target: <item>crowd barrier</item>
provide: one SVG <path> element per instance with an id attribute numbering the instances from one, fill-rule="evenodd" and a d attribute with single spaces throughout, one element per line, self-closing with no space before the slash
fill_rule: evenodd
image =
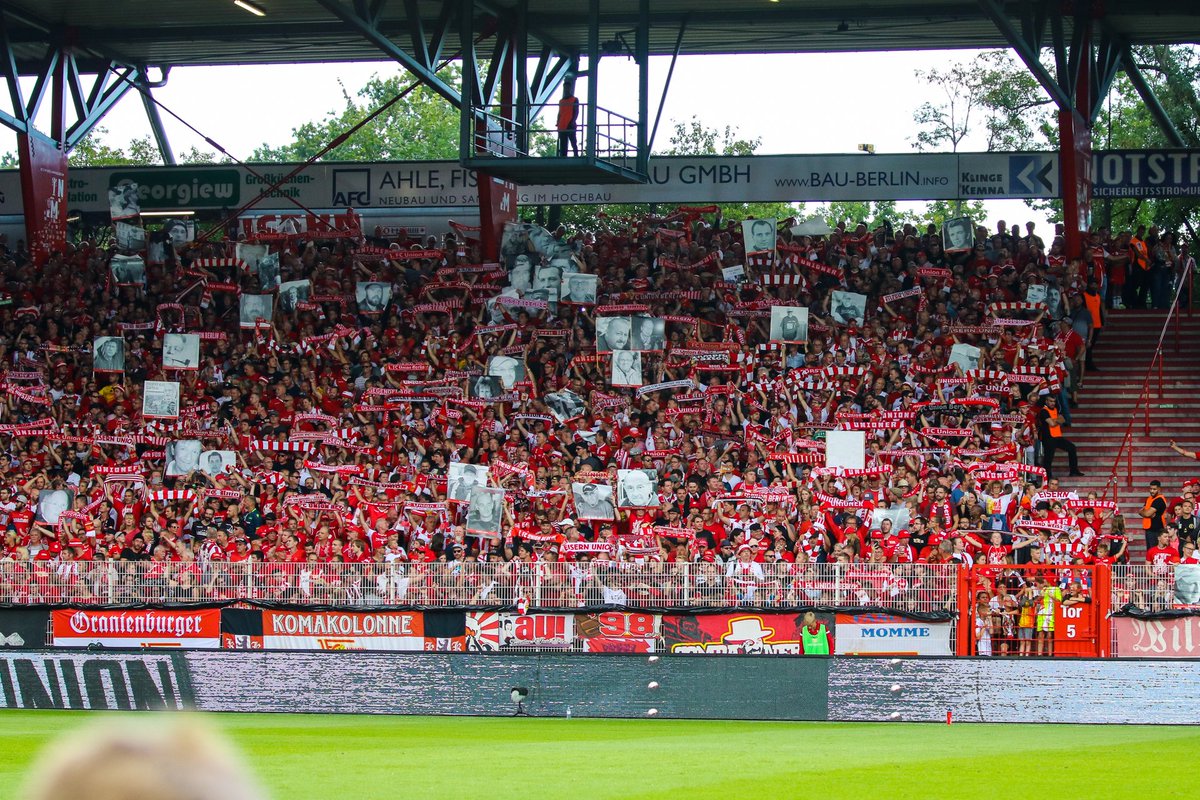
<path id="1" fill-rule="evenodd" d="M 576 652 L 797 653 L 803 612 L 812 610 L 834 635 L 838 654 L 961 655 L 1020 655 L 1013 630 L 1005 632 L 989 595 L 1001 568 L 964 569 L 953 565 L 893 564 L 766 564 L 761 575 L 746 576 L 715 564 L 544 563 L 540 564 L 465 563 L 267 564 L 256 562 L 200 565 L 97 562 L 19 564 L 0 561 L 0 647 L 179 646 L 195 648 L 427 650 L 453 652 L 571 651 Z M 1059 657 L 1200 658 L 1200 565 L 1139 565 L 1052 567 L 1003 568 L 1030 584 L 1037 575 L 1082 583 L 1086 599 L 1056 605 L 1050 652 Z M 997 637 L 986 651 L 979 640 L 990 632 Z"/>
<path id="2" fill-rule="evenodd" d="M 955 611 L 957 568 L 953 565 L 903 564 L 796 564 L 780 562 L 757 565 L 753 573 L 714 563 L 594 562 L 578 564 L 553 562 L 473 562 L 267 563 L 255 561 L 207 563 L 82 561 L 59 564 L 0 561 L 0 604 L 165 605 L 243 600 L 276 602 L 299 606 L 376 607 L 381 605 L 432 608 L 499 607 L 521 604 L 544 609 L 636 609 L 864 607 L 876 607 L 904 614 L 946 616 Z"/>
<path id="3" fill-rule="evenodd" d="M 516 709 L 510 693 L 519 687 L 526 695 L 523 706 L 530 715 L 548 717 L 605 717 L 944 722 L 948 714 L 958 722 L 1196 724 L 1200 719 L 1191 684 L 1155 662 L 1136 660 L 1052 660 L 780 658 L 725 657 L 665 658 L 600 655 L 584 659 L 561 654 L 483 657 L 442 653 L 235 653 L 224 651 L 67 652 L 43 650 L 0 654 L 0 707 L 38 709 L 202 710 L 227 712 L 512 715 Z"/>

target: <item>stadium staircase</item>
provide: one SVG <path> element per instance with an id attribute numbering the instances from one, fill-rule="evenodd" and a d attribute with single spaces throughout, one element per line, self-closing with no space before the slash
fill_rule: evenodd
<path id="1" fill-rule="evenodd" d="M 1150 480 L 1159 479 L 1168 498 L 1176 497 L 1185 478 L 1200 477 L 1200 465 L 1170 450 L 1171 438 L 1187 451 L 1200 449 L 1200 352 L 1193 344 L 1200 340 L 1200 313 L 1179 315 L 1179 350 L 1175 350 L 1176 320 L 1172 322 L 1163 345 L 1161 396 L 1157 368 L 1150 371 L 1148 397 L 1150 434 L 1146 436 L 1146 407 L 1136 408 L 1167 313 L 1159 311 L 1113 311 L 1093 354 L 1100 371 L 1087 373 L 1077 397 L 1079 407 L 1072 409 L 1072 424 L 1067 435 L 1078 446 L 1080 467 L 1086 477 L 1068 479 L 1065 453 L 1056 454 L 1055 471 L 1065 488 L 1076 490 L 1081 497 L 1092 491 L 1118 501 L 1129 528 L 1131 555 L 1139 559 L 1144 552 L 1139 512 Z M 1121 450 L 1132 420 L 1131 450 Z"/>

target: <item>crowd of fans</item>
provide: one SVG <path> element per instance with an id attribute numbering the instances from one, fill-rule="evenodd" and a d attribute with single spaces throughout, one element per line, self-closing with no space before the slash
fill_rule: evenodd
<path id="1" fill-rule="evenodd" d="M 780 223 L 773 252 L 744 253 L 741 227 L 712 208 L 682 208 L 664 218 L 598 219 L 596 230 L 548 231 L 526 223 L 508 226 L 499 263 L 486 263 L 470 228 L 421 241 L 279 229 L 267 241 L 279 262 L 249 263 L 231 241 L 180 242 L 151 235 L 143 282 L 112 279 L 115 248 L 84 241 L 35 269 L 20 244 L 3 260 L 0 354 L 5 365 L 0 472 L 1 600 L 34 601 L 51 593 L 88 594 L 100 566 L 119 576 L 121 599 L 248 593 L 243 576 L 257 575 L 256 591 L 289 598 L 333 581 L 336 599 L 376 590 L 385 598 L 422 601 L 460 573 L 470 579 L 451 596 L 486 604 L 492 577 L 522 594 L 521 572 L 539 565 L 565 564 L 556 591 L 579 602 L 611 590 L 709 602 L 798 602 L 813 564 L 875 569 L 865 605 L 899 603 L 927 565 L 1044 563 L 1061 568 L 1126 560 L 1129 546 L 1115 505 L 1061 487 L 1053 455 L 1063 449 L 1076 473 L 1069 417 L 1112 284 L 1133 269 L 1127 237 L 1097 231 L 1091 259 L 1064 259 L 1061 235 L 1046 247 L 1032 225 L 978 229 L 974 247 L 947 254 L 936 227 L 841 225 L 824 236 L 802 236 Z M 835 429 L 865 432 L 862 468 L 825 466 L 824 436 Z M 772 340 L 772 306 L 808 310 L 804 341 Z M 199 362 L 164 361 L 168 334 L 200 334 Z M 178 382 L 182 394 L 175 414 L 155 398 L 152 418 L 142 396 L 152 382 Z M 104 336 L 124 340 L 122 371 L 93 371 Z M 470 464 L 485 478 L 454 497 L 446 483 L 453 466 Z M 996 594 L 1000 618 L 1016 625 L 1011 596 Z M 249 318 L 244 297 L 275 296 Z M 642 570 L 652 581 L 595 579 Z M 865 309 L 840 303 L 865 296 Z"/>

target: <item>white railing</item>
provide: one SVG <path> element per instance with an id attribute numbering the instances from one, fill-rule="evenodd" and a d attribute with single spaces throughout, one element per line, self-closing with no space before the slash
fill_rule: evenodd
<path id="1" fill-rule="evenodd" d="M 1117 565 L 1113 566 L 1111 608 L 1113 612 L 1129 611 L 1145 613 L 1178 612 L 1200 608 L 1200 565 L 1159 565 L 1137 564 L 1133 565 Z"/>
<path id="2" fill-rule="evenodd" d="M 875 608 L 902 613 L 954 613 L 957 599 L 957 566 L 951 565 L 901 564 L 760 564 L 745 571 L 714 563 L 631 563 L 627 562 L 555 563 L 449 563 L 445 562 L 344 564 L 237 562 L 190 563 L 97 561 L 64 563 L 0 561 L 0 604 L 164 604 L 253 600 L 300 605 L 444 607 L 498 607 L 524 604 L 532 608 L 800 608 L 817 606 L 832 608 Z"/>

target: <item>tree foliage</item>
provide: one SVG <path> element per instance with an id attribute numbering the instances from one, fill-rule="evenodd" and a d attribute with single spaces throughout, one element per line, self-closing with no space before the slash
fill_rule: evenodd
<path id="1" fill-rule="evenodd" d="M 148 135 L 131 140 L 127 146 L 114 146 L 106 141 L 109 133 L 106 127 L 97 126 L 84 137 L 69 154 L 68 161 L 70 167 L 92 167 L 138 165 L 156 165 L 162 163 L 161 155 L 156 145 Z"/>
<path id="2" fill-rule="evenodd" d="M 446 100 L 425 85 L 419 85 L 321 158 L 325 161 L 369 161 L 458 159 L 459 113 Z M 290 142 L 280 146 L 262 145 L 253 152 L 250 160 L 263 162 L 304 161 L 312 158 L 337 137 L 363 121 L 407 88 L 407 78 L 400 75 L 385 77 L 376 74 L 353 95 L 343 86 L 344 105 L 327 113 L 322 119 L 311 121 L 293 129 Z M 452 64 L 443 69 L 440 76 L 453 87 L 461 84 L 460 68 Z"/>
<path id="3" fill-rule="evenodd" d="M 761 138 L 747 139 L 739 138 L 737 129 L 728 125 L 722 130 L 708 127 L 697 117 L 693 116 L 690 120 L 683 122 L 675 121 L 668 148 L 660 154 L 665 155 L 686 156 L 709 155 L 740 156 L 753 155 L 761 145 Z"/>
<path id="4" fill-rule="evenodd" d="M 918 127 L 916 135 L 910 140 L 919 151 L 928 151 L 948 148 L 952 152 L 957 152 L 959 145 L 971 130 L 971 117 L 981 103 L 982 88 L 977 82 L 979 74 L 977 70 L 962 64 L 957 64 L 945 71 L 934 69 L 926 71 L 918 70 L 915 74 L 918 79 L 938 89 L 945 98 L 941 103 L 924 102 L 914 111 L 913 118 Z"/>
<path id="5" fill-rule="evenodd" d="M 971 128 L 981 125 L 989 150 L 1056 150 L 1058 146 L 1057 108 L 1026 67 L 1006 51 L 990 51 L 975 58 L 970 64 L 925 74 L 927 80 L 942 86 L 956 74 L 961 81 L 961 92 L 976 96 L 978 113 L 972 113 Z M 1132 47 L 1134 60 L 1189 147 L 1200 146 L 1200 53 L 1194 45 Z M 1170 143 L 1123 72 L 1116 78 L 1093 130 L 1093 149 L 1140 149 L 1169 147 Z M 1177 228 L 1187 222 L 1200 228 L 1200 204 L 1193 198 L 1120 198 L 1094 203 L 1093 224 L 1121 228 L 1145 224 Z M 918 133 L 918 148 L 926 141 L 944 146 L 949 140 L 944 132 L 939 136 L 938 120 L 948 116 L 949 108 L 942 108 L 938 117 L 924 123 L 924 141 Z M 1031 200 L 1026 203 L 1036 209 L 1048 212 L 1053 219 L 1061 219 L 1061 201 Z M 1052 75 L 1055 69 L 1047 54 L 1042 60 Z M 922 123 L 920 108 L 913 118 Z M 936 210 L 931 204 L 931 218 Z"/>

